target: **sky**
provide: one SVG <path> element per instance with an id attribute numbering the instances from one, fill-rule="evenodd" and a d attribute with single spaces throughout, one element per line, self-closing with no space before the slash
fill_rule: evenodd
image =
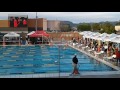
<path id="1" fill-rule="evenodd" d="M 119 21 L 120 19 L 120 12 L 37 12 L 38 19 L 39 18 L 46 18 L 48 20 L 55 20 L 66 21 L 70 21 L 74 23 L 80 23 L 87 22 L 85 23 L 94 22 L 109 21 Z M 0 12 L 0 20 L 6 20 L 8 19 L 8 15 L 28 15 L 28 18 L 35 18 L 36 16 L 36 12 Z"/>

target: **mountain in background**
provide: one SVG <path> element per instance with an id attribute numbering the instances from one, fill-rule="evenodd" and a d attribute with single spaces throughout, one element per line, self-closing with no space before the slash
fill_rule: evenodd
<path id="1" fill-rule="evenodd" d="M 98 22 L 102 24 L 103 23 L 109 22 L 111 24 L 115 26 L 119 21 L 107 21 L 103 22 Z"/>
<path id="2" fill-rule="evenodd" d="M 103 24 L 108 22 L 109 23 L 115 26 L 119 21 L 105 21 L 101 22 L 98 22 L 99 24 Z M 91 23 L 85 23 L 88 24 L 92 24 L 94 22 L 89 22 Z M 78 24 L 82 24 L 84 23 L 80 23 Z"/>
<path id="3" fill-rule="evenodd" d="M 61 23 L 70 25 L 72 27 L 77 27 L 77 25 L 82 24 L 84 23 L 77 23 L 79 24 L 75 23 L 71 22 L 72 21 L 61 21 Z M 108 22 L 113 25 L 115 26 L 118 22 L 120 22 L 120 21 L 104 21 L 102 22 L 98 22 L 99 24 L 103 24 Z M 94 22 L 89 22 L 91 23 L 85 23 L 88 24 L 92 24 Z"/>
<path id="4" fill-rule="evenodd" d="M 61 23 L 66 24 L 68 24 L 72 27 L 77 27 L 78 24 L 74 23 L 70 21 L 61 21 Z"/>

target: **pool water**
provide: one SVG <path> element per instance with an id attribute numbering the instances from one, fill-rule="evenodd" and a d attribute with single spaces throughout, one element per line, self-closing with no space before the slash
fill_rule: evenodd
<path id="1" fill-rule="evenodd" d="M 13 74 L 24 74 L 49 73 L 67 72 L 71 73 L 73 69 L 72 64 L 72 59 L 75 53 L 76 54 L 79 61 L 79 65 L 78 67 L 80 72 L 89 71 L 114 71 L 114 69 L 104 64 L 99 62 L 80 52 L 70 47 L 63 48 L 66 46 L 60 46 L 58 47 L 57 45 L 53 46 L 47 46 L 49 45 L 43 46 L 39 46 L 35 45 L 37 46 L 12 46 L 0 47 L 0 75 Z"/>

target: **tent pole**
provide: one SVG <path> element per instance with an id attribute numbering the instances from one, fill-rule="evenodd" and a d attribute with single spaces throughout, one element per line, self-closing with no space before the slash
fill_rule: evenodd
<path id="1" fill-rule="evenodd" d="M 108 56 L 108 41 L 107 43 L 107 58 Z"/>
<path id="2" fill-rule="evenodd" d="M 42 36 L 42 45 L 43 43 L 43 34 Z"/>
<path id="3" fill-rule="evenodd" d="M 3 47 L 5 44 L 4 35 L 3 38 Z"/>
<path id="4" fill-rule="evenodd" d="M 19 38 L 19 47 L 20 45 L 20 36 Z"/>

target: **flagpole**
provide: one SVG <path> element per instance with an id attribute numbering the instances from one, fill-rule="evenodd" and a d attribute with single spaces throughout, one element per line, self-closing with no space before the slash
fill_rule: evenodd
<path id="1" fill-rule="evenodd" d="M 37 30 L 37 11 L 36 13 L 36 32 Z"/>

